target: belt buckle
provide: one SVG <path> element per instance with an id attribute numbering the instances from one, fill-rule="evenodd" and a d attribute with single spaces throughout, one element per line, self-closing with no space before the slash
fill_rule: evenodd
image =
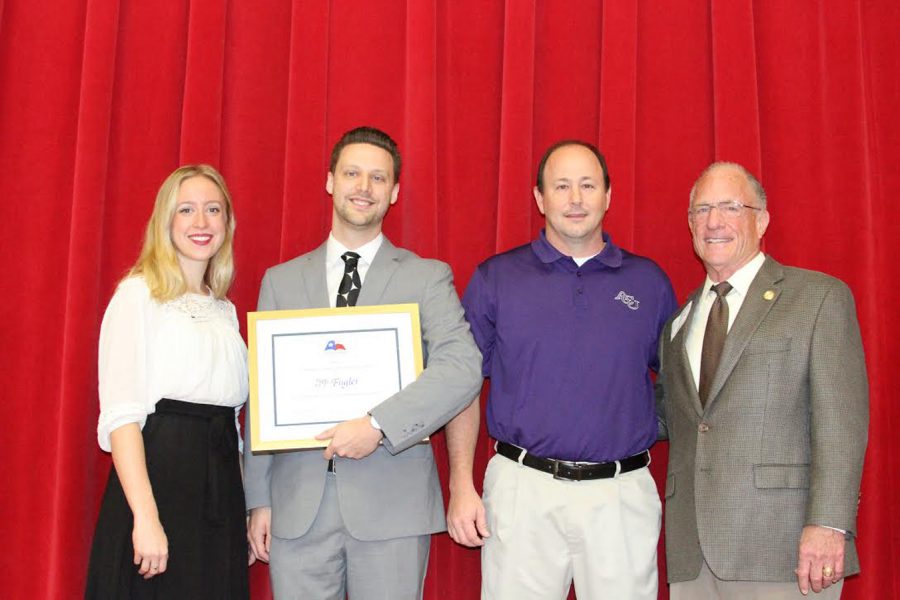
<path id="1" fill-rule="evenodd" d="M 562 461 L 557 460 L 553 460 L 553 472 L 552 472 L 554 480 L 567 481 L 572 481 L 576 482 L 581 481 L 580 475 L 580 471 L 576 468 L 571 471 L 573 474 L 577 474 L 580 477 L 576 478 L 563 476 L 559 474 L 559 466 Z"/>

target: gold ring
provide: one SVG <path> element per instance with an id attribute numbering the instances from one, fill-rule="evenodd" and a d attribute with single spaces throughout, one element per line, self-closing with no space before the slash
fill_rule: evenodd
<path id="1" fill-rule="evenodd" d="M 834 571 L 832 567 L 830 566 L 825 566 L 822 571 L 824 577 L 829 578 L 830 578 L 834 575 Z"/>

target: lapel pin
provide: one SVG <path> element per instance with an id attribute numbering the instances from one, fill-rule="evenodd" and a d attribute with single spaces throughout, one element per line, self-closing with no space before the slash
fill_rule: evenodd
<path id="1" fill-rule="evenodd" d="M 772 290 L 768 290 L 764 292 L 763 296 L 765 300 L 771 301 L 775 296 L 775 292 Z"/>

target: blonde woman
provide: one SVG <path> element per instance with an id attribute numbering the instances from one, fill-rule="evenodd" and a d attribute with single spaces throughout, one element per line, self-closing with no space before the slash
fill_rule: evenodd
<path id="1" fill-rule="evenodd" d="M 239 435 L 236 429 L 236 414 L 247 395 L 246 347 L 239 333 L 235 308 L 225 297 L 234 276 L 232 246 L 235 224 L 230 196 L 222 176 L 209 165 L 182 166 L 169 176 L 159 190 L 139 259 L 119 285 L 108 306 L 101 326 L 99 346 L 99 446 L 112 453 L 113 465 L 96 528 L 89 567 L 86 598 L 248 598 L 246 524 L 239 461 Z"/>

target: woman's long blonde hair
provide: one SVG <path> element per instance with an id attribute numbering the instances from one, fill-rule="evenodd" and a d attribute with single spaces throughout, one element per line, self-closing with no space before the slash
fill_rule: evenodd
<path id="1" fill-rule="evenodd" d="M 204 164 L 182 166 L 174 171 L 163 183 L 157 195 L 152 215 L 147 226 L 141 253 L 135 265 L 130 269 L 128 276 L 140 275 L 144 277 L 153 298 L 161 302 L 173 299 L 187 292 L 188 288 L 177 257 L 177 251 L 171 239 L 171 225 L 175 213 L 180 186 L 185 180 L 198 176 L 206 177 L 218 187 L 224 197 L 224 211 L 226 219 L 226 232 L 223 244 L 209 262 L 203 280 L 216 298 L 224 298 L 234 278 L 233 245 L 235 222 L 231 197 L 224 179 L 214 167 Z"/>

